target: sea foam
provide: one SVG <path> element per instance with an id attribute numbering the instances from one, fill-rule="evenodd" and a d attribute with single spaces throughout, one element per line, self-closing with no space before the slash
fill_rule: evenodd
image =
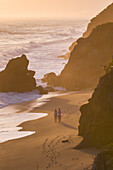
<path id="1" fill-rule="evenodd" d="M 22 127 L 16 127 L 19 125 L 24 122 L 33 120 L 38 119 L 44 117 L 48 115 L 47 113 L 15 113 L 14 115 L 13 111 L 14 111 L 13 109 L 12 113 L 0 113 L 0 143 L 13 139 L 21 138 L 27 136 L 31 135 L 35 133 L 35 131 L 18 131 L 22 129 Z"/>

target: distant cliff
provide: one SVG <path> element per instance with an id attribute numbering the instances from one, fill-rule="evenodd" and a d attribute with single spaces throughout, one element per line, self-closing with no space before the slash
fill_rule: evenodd
<path id="1" fill-rule="evenodd" d="M 97 27 L 99 25 L 111 22 L 113 22 L 113 3 L 110 5 L 105 9 L 101 12 L 95 17 L 92 19 L 91 20 L 89 24 L 88 25 L 87 29 L 85 33 L 83 33 L 83 37 L 85 38 L 89 36 L 93 29 Z M 75 42 L 73 42 L 71 46 L 69 48 L 70 52 L 71 51 L 75 48 L 73 47 L 77 44 L 76 40 Z"/>
<path id="2" fill-rule="evenodd" d="M 113 69 L 111 66 L 111 70 L 106 73 L 103 77 L 101 77 L 98 85 L 93 94 L 91 100 L 90 98 L 88 104 L 83 105 L 80 109 L 81 113 L 80 121 L 79 122 L 79 135 L 82 136 L 83 136 L 83 140 L 79 146 L 78 147 L 78 148 L 89 147 L 99 147 L 104 146 L 108 144 L 113 142 Z"/>
<path id="3" fill-rule="evenodd" d="M 88 26 L 87 30 L 83 35 L 83 37 L 88 37 L 89 35 L 96 26 L 106 23 L 111 22 L 113 22 L 113 3 L 110 5 L 95 17 L 91 20 Z"/>
<path id="4" fill-rule="evenodd" d="M 69 90 L 74 90 L 84 88 L 94 87 L 97 83 L 99 79 L 99 77 L 103 75 L 104 71 L 103 70 L 103 66 L 109 63 L 110 59 L 113 54 L 113 23 L 109 23 L 98 26 L 94 29 L 90 35 L 86 38 L 81 38 L 77 40 L 77 45 L 76 45 L 71 53 L 69 60 L 65 67 L 62 71 L 60 75 L 57 77 L 56 75 L 52 74 L 51 73 L 46 75 L 43 79 L 44 82 L 46 82 L 51 85 L 64 87 Z"/>

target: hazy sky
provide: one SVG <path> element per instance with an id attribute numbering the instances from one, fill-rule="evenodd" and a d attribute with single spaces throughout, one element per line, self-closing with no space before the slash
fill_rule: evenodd
<path id="1" fill-rule="evenodd" d="M 43 18 L 41 17 L 54 18 L 71 18 L 69 17 L 78 18 L 90 18 L 94 16 L 108 5 L 113 2 L 113 0 L 0 0 L 0 17 L 24 17 L 24 18 L 28 17 Z"/>

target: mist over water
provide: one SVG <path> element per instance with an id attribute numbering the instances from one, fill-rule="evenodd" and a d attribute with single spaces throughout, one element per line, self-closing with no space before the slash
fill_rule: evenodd
<path id="1" fill-rule="evenodd" d="M 68 50 L 69 46 L 78 38 L 80 37 L 86 28 L 87 22 L 89 21 L 83 20 L 79 20 L 61 21 L 55 20 L 57 21 L 51 20 L 47 21 L 41 20 L 26 20 L 20 21 L 22 20 L 16 21 L 11 20 L 9 21 L 0 21 L 0 62 L 0 69 L 4 68 L 10 58 L 19 56 L 25 53 L 30 61 L 29 69 L 32 69 L 36 71 L 36 79 L 39 79 L 43 77 L 45 73 L 47 73 L 53 71 L 58 75 L 63 68 L 65 63 L 67 63 L 68 62 L 63 59 L 59 58 L 56 57 L 63 54 L 65 54 Z"/>
<path id="2" fill-rule="evenodd" d="M 26 54 L 30 62 L 29 63 L 29 69 L 36 71 L 35 77 L 38 85 L 42 83 L 41 82 L 40 80 L 45 74 L 50 72 L 54 72 L 58 75 L 64 67 L 67 62 L 67 61 L 62 58 L 58 58 L 57 56 L 65 54 L 68 52 L 69 46 L 78 38 L 82 35 L 86 28 L 88 21 L 84 20 L 70 20 L 66 21 L 58 20 L 18 20 L 19 21 L 13 20 L 1 20 L 0 23 L 0 62 L 0 70 L 4 69 L 7 63 L 11 58 L 21 56 L 23 53 Z M 14 103 L 26 101 L 34 99 L 39 97 L 39 95 L 35 92 L 31 92 L 29 93 L 20 94 L 16 93 L 0 93 L 0 107 L 6 106 L 6 105 Z"/>
<path id="3" fill-rule="evenodd" d="M 88 21 L 84 20 L 57 21 L 49 20 L 43 21 L 35 20 L 29 21 L 31 20 L 7 21 L 5 20 L 0 22 L 0 70 L 4 69 L 8 61 L 14 57 L 21 56 L 23 53 L 26 54 L 30 62 L 29 65 L 29 69 L 36 71 L 35 77 L 37 81 L 37 85 L 41 84 L 41 79 L 45 74 L 50 72 L 54 72 L 58 75 L 64 67 L 67 62 L 68 61 L 61 58 L 56 57 L 67 53 L 70 45 L 78 38 L 80 37 L 85 30 Z M 36 132 L 28 132 L 18 131 L 22 127 L 15 127 L 19 124 L 26 121 L 35 119 L 40 118 L 47 115 L 42 113 L 38 114 L 34 113 L 18 113 L 20 114 L 14 112 L 13 108 L 8 112 L 4 112 L 4 107 L 11 104 L 20 103 L 25 101 L 29 101 L 35 99 L 41 100 L 41 94 L 40 96 L 37 91 L 22 93 L 15 93 L 11 92 L 5 93 L 0 93 L 0 109 L 0 124 L 0 143 L 8 140 L 23 137 L 32 134 Z"/>

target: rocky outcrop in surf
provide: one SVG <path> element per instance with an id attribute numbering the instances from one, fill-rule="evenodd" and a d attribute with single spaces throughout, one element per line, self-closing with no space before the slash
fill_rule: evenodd
<path id="1" fill-rule="evenodd" d="M 39 85 L 40 86 L 36 87 L 36 91 L 37 89 L 41 95 L 46 94 L 48 94 L 48 92 L 54 92 L 56 90 L 51 86 L 46 86 L 45 88 Z"/>
<path id="2" fill-rule="evenodd" d="M 81 113 L 81 115 L 79 123 L 79 135 L 82 136 L 83 136 L 83 140 L 77 147 L 77 148 L 94 147 L 101 147 L 113 142 L 113 67 L 110 65 L 108 65 L 109 69 L 110 67 L 109 72 L 107 68 L 107 73 L 102 77 L 101 77 L 98 85 L 93 94 L 91 100 L 90 98 L 88 104 L 82 105 L 80 109 Z"/>
<path id="3" fill-rule="evenodd" d="M 60 84 L 59 80 L 57 76 L 54 72 L 49 73 L 45 74 L 43 78 L 42 77 L 42 82 L 45 82 L 43 83 L 47 82 L 48 85 L 56 86 L 60 86 Z"/>
<path id="4" fill-rule="evenodd" d="M 35 73 L 34 71 L 30 70 L 28 70 L 29 61 L 26 56 L 26 55 L 23 54 L 21 57 L 14 58 L 10 60 L 9 61 L 4 70 L 0 72 L 0 92 L 25 92 L 34 90 L 36 87 L 36 82 L 34 77 Z"/>
<path id="5" fill-rule="evenodd" d="M 103 66 L 108 64 L 113 54 L 113 23 L 108 23 L 99 26 L 95 28 L 92 32 L 89 37 L 85 38 L 81 38 L 77 40 L 77 45 L 75 46 L 73 51 L 72 51 L 68 62 L 64 68 L 59 76 L 53 75 L 53 73 L 49 74 L 42 80 L 46 82 L 50 85 L 63 87 L 69 90 L 73 90 L 87 88 L 96 86 L 99 79 L 104 73 L 103 68 Z"/>

